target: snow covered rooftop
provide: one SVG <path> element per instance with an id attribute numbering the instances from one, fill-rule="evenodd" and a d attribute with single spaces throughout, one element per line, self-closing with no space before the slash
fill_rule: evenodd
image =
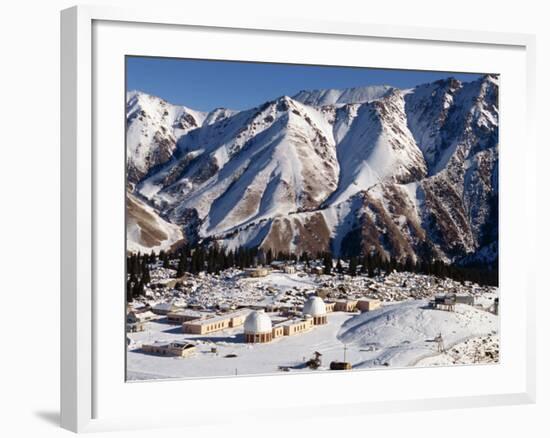
<path id="1" fill-rule="evenodd" d="M 270 318 L 265 312 L 261 311 L 254 311 L 248 315 L 245 321 L 244 326 L 244 330 L 245 334 L 258 334 L 271 332 L 272 328 L 272 323 Z"/>
<path id="2" fill-rule="evenodd" d="M 311 296 L 305 303 L 303 309 L 303 314 L 306 315 L 317 316 L 321 316 L 326 314 L 326 307 L 324 301 L 320 297 L 316 296 Z"/>

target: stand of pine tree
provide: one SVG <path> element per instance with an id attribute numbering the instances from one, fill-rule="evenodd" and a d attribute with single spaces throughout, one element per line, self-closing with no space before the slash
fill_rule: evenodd
<path id="1" fill-rule="evenodd" d="M 126 295 L 129 303 L 136 297 L 144 295 L 145 287 L 151 282 L 150 267 L 158 261 L 164 268 L 176 270 L 176 276 L 180 277 L 187 273 L 196 274 L 200 272 L 216 273 L 232 267 L 243 269 L 262 264 L 270 264 L 274 261 L 284 261 L 301 262 L 310 267 L 312 256 L 306 252 L 299 254 L 280 252 L 275 256 L 270 248 L 267 252 L 260 249 L 242 247 L 229 251 L 215 244 L 207 247 L 203 245 L 192 247 L 185 245 L 172 252 L 161 251 L 158 256 L 154 252 L 147 254 L 140 253 L 129 255 L 126 261 L 127 280 Z M 498 286 L 498 261 L 492 266 L 462 266 L 446 264 L 440 260 L 430 261 L 413 261 L 410 257 L 400 262 L 393 257 L 388 258 L 378 253 L 371 253 L 357 257 L 353 256 L 347 260 L 348 264 L 346 269 L 338 258 L 335 267 L 333 255 L 329 252 L 316 254 L 316 259 L 322 261 L 324 274 L 331 275 L 335 269 L 337 273 L 355 276 L 358 272 L 372 277 L 389 273 L 395 270 L 431 275 L 441 278 L 449 278 L 459 281 L 469 281 L 483 285 Z"/>

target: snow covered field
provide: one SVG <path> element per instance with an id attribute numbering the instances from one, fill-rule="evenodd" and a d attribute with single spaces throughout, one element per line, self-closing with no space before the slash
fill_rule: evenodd
<path id="1" fill-rule="evenodd" d="M 164 316 L 148 323 L 145 331 L 127 334 L 131 341 L 127 355 L 127 380 L 222 376 L 281 373 L 281 368 L 288 372 L 312 371 L 304 365 L 316 351 L 322 353 L 320 370 L 327 370 L 331 361 L 349 361 L 355 369 L 389 366 L 393 367 L 447 365 L 455 363 L 498 362 L 498 317 L 481 307 L 457 304 L 454 312 L 431 309 L 427 299 L 406 299 L 401 301 L 387 302 L 379 309 L 364 313 L 333 312 L 328 314 L 328 324 L 316 326 L 307 332 L 293 336 L 284 336 L 264 344 L 245 344 L 242 326 L 204 335 L 183 334 L 180 325 L 170 325 Z M 249 283 L 258 286 L 262 291 L 264 287 L 272 287 L 276 291 L 269 297 L 274 300 L 290 288 L 315 289 L 315 283 L 310 279 L 292 275 L 275 273 L 267 277 L 259 279 L 245 279 Z M 143 342 L 185 340 L 197 343 L 197 353 L 185 358 L 165 357 L 142 353 L 140 347 Z M 489 339 L 486 349 L 492 351 L 489 356 L 476 347 L 479 339 Z M 445 354 L 438 353 L 438 344 L 435 340 L 441 333 Z M 495 292 L 486 292 L 487 297 L 480 297 L 480 302 L 491 302 Z M 278 318 L 273 312 L 272 318 Z"/>
<path id="2" fill-rule="evenodd" d="M 456 365 L 477 363 L 494 363 L 499 361 L 499 340 L 498 335 L 494 334 L 489 335 L 471 338 L 457 344 L 450 348 L 444 353 L 422 359 L 416 363 L 416 366 L 437 366 Z"/>
<path id="3" fill-rule="evenodd" d="M 441 334 L 443 341 L 443 348 L 447 349 L 455 344 L 473 337 L 498 333 L 498 317 L 491 313 L 463 304 L 458 304 L 454 312 L 433 309 L 428 307 L 428 302 L 424 300 L 416 300 L 389 305 L 376 311 L 362 314 L 345 322 L 339 334 L 339 339 L 344 342 L 349 342 L 360 351 L 372 350 L 371 354 L 359 356 L 354 364 L 354 368 L 364 368 L 380 366 L 391 366 L 404 367 L 418 364 L 418 360 L 438 354 L 438 343 L 434 340 Z"/>
<path id="4" fill-rule="evenodd" d="M 150 378 L 154 375 L 157 378 L 223 376 L 239 374 L 266 374 L 279 372 L 279 366 L 289 366 L 292 371 L 309 370 L 301 365 L 316 351 L 322 352 L 324 361 L 328 364 L 333 359 L 343 360 L 343 344 L 338 340 L 337 336 L 340 325 L 353 316 L 345 313 L 329 314 L 329 324 L 317 327 L 306 333 L 278 338 L 270 343 L 262 344 L 246 344 L 243 340 L 242 327 L 204 335 L 182 335 L 179 326 L 164 326 L 162 340 L 183 339 L 193 340 L 199 343 L 199 352 L 190 358 L 169 358 L 144 354 L 137 350 L 129 350 L 128 355 L 128 379 Z M 134 334 L 133 339 L 146 338 L 151 335 L 145 332 Z M 159 324 L 152 323 L 152 331 L 159 328 Z M 217 353 L 211 353 L 211 347 L 217 347 Z M 224 356 L 234 354 L 238 356 L 229 358 Z"/>

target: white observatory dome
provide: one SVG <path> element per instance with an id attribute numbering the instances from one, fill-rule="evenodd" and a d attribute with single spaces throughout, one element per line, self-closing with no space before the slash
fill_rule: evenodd
<path id="1" fill-rule="evenodd" d="M 310 315 L 313 317 L 326 315 L 326 307 L 324 301 L 318 296 L 312 296 L 304 303 L 303 310 L 303 315 Z"/>
<path id="2" fill-rule="evenodd" d="M 258 334 L 267 333 L 272 331 L 272 325 L 270 317 L 262 311 L 254 311 L 247 316 L 244 323 L 244 334 Z"/>

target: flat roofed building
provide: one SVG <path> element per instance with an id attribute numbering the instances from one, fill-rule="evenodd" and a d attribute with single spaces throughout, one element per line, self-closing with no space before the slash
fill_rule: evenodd
<path id="1" fill-rule="evenodd" d="M 449 296 L 443 295 L 441 296 L 435 296 L 431 302 L 430 300 L 430 305 L 432 308 L 449 311 L 454 311 L 456 303 L 456 296 Z"/>
<path id="2" fill-rule="evenodd" d="M 127 315 L 127 323 L 131 323 L 129 324 L 140 322 L 146 322 L 154 319 L 158 316 L 154 314 L 154 313 L 150 311 L 138 312 L 134 311 L 130 311 Z"/>
<path id="3" fill-rule="evenodd" d="M 325 301 L 325 304 L 326 312 L 329 313 L 333 312 L 335 309 L 335 305 L 337 304 L 333 301 Z"/>
<path id="4" fill-rule="evenodd" d="M 160 303 L 156 303 L 151 309 L 152 312 L 158 315 L 166 315 L 174 310 L 173 307 L 174 307 L 172 303 L 168 302 L 162 302 Z"/>
<path id="5" fill-rule="evenodd" d="M 349 312 L 353 312 L 357 310 L 357 300 L 349 300 L 343 299 L 345 300 L 337 300 L 335 303 L 334 310 L 337 311 Z"/>
<path id="6" fill-rule="evenodd" d="M 197 320 L 185 322 L 182 326 L 182 332 L 189 334 L 206 334 L 218 331 L 229 328 L 229 320 L 225 318 L 224 319 L 214 318 L 208 318 L 201 320 Z"/>
<path id="7" fill-rule="evenodd" d="M 296 267 L 293 265 L 285 265 L 283 268 L 284 273 L 288 274 L 292 274 L 296 273 Z"/>
<path id="8" fill-rule="evenodd" d="M 246 311 L 240 311 L 229 314 L 230 316 L 230 327 L 237 327 L 243 325 L 245 321 L 248 314 L 250 313 L 248 309 L 244 310 Z"/>
<path id="9" fill-rule="evenodd" d="M 461 295 L 457 294 L 456 293 L 455 298 L 456 303 L 461 304 L 465 304 L 473 306 L 475 305 L 475 298 L 473 295 L 469 295 L 463 294 Z"/>
<path id="10" fill-rule="evenodd" d="M 166 315 L 168 321 L 177 324 L 182 324 L 188 321 L 198 320 L 199 319 L 204 318 L 204 314 L 197 311 L 191 310 L 179 310 L 177 311 L 172 311 Z"/>
<path id="11" fill-rule="evenodd" d="M 369 298 L 365 298 L 358 300 L 357 307 L 361 312 L 365 312 L 372 311 L 378 309 L 381 305 L 381 301 L 377 299 Z"/>
<path id="12" fill-rule="evenodd" d="M 167 315 L 168 313 L 175 312 L 185 309 L 187 306 L 187 302 L 181 299 L 177 299 L 170 302 L 161 302 L 154 304 L 151 308 L 152 312 L 158 315 Z"/>
<path id="13" fill-rule="evenodd" d="M 147 353 L 162 355 L 185 357 L 191 354 L 196 351 L 196 345 L 192 343 L 184 342 L 165 342 L 159 341 L 149 344 L 142 344 L 142 350 Z"/>
<path id="14" fill-rule="evenodd" d="M 198 320 L 189 321 L 182 324 L 182 332 L 190 334 L 206 334 L 229 328 L 237 327 L 243 324 L 249 311 L 248 309 L 243 309 L 238 311 Z"/>
<path id="15" fill-rule="evenodd" d="M 272 330 L 272 335 L 273 339 L 278 338 L 284 336 L 284 328 L 281 324 L 274 326 Z"/>
<path id="16" fill-rule="evenodd" d="M 127 307 L 127 311 L 130 312 L 132 311 L 138 313 L 138 312 L 142 312 L 150 309 L 150 305 L 146 303 L 138 302 L 135 301 L 131 303 L 128 303 Z"/>
<path id="17" fill-rule="evenodd" d="M 245 273 L 250 277 L 256 278 L 260 277 L 264 277 L 268 275 L 270 272 L 269 268 L 265 267 L 258 267 L 254 268 L 249 268 L 245 269 Z"/>
<path id="18" fill-rule="evenodd" d="M 285 336 L 290 336 L 307 331 L 313 327 L 313 317 L 306 317 L 304 318 L 298 318 L 286 321 L 282 324 Z"/>

